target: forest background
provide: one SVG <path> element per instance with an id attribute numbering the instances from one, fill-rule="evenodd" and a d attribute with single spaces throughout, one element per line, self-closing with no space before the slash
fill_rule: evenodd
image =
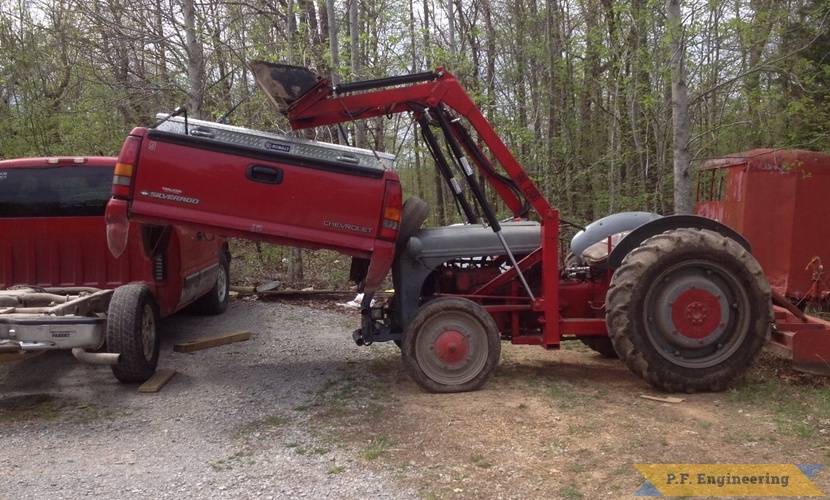
<path id="1" fill-rule="evenodd" d="M 57 155 L 115 155 L 132 126 L 153 124 L 155 115 L 187 104 L 190 116 L 290 135 L 289 126 L 254 84 L 246 63 L 255 59 L 314 67 L 322 76 L 343 82 L 425 71 L 444 65 L 457 76 L 521 164 L 564 218 L 584 224 L 615 211 L 644 210 L 667 214 L 679 209 L 675 157 L 685 149 L 691 169 L 680 173 L 693 179 L 701 160 L 760 147 L 830 150 L 827 122 L 830 111 L 830 0 L 93 0 L 0 0 L 0 158 Z M 447 224 L 459 220 L 409 117 L 399 115 L 345 127 L 348 144 L 394 153 L 405 192 L 423 198 L 432 206 L 430 224 Z M 677 103 L 678 87 L 687 94 L 688 114 L 672 126 L 672 105 Z M 336 129 L 314 131 L 314 139 L 341 142 Z"/>

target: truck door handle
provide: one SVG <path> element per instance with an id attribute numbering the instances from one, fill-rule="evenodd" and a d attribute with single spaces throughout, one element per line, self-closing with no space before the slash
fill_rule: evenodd
<path id="1" fill-rule="evenodd" d="M 355 165 L 359 165 L 359 159 L 356 157 L 352 155 L 346 154 L 335 157 L 338 161 Z"/>
<path id="2" fill-rule="evenodd" d="M 213 139 L 215 137 L 212 131 L 208 129 L 199 127 L 192 127 L 190 131 L 190 135 L 197 137 L 201 137 Z"/>
<path id="3" fill-rule="evenodd" d="M 252 164 L 247 167 L 246 177 L 255 182 L 267 184 L 280 184 L 283 179 L 283 172 L 280 168 L 270 167 L 256 164 Z"/>

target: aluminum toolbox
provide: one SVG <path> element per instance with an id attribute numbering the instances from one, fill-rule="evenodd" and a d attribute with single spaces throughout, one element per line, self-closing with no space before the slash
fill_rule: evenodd
<path id="1" fill-rule="evenodd" d="M 384 169 L 392 169 L 395 158 L 392 154 L 345 146 L 291 137 L 208 121 L 184 118 L 179 116 L 163 120 L 169 115 L 161 113 L 155 116 L 159 123 L 154 128 L 161 131 L 185 134 L 196 137 L 212 139 L 226 143 L 262 149 L 305 158 L 311 158 L 364 167 Z"/>

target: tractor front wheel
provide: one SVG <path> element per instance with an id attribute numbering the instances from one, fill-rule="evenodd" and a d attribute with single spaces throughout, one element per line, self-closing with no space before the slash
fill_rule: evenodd
<path id="1" fill-rule="evenodd" d="M 446 297 L 432 300 L 420 307 L 405 329 L 401 348 L 404 365 L 408 374 L 427 391 L 441 393 L 466 392 L 476 390 L 492 377 L 499 362 L 501 344 L 498 328 L 489 313 L 476 303 L 462 298 Z"/>
<path id="2" fill-rule="evenodd" d="M 607 298 L 607 323 L 610 336 L 616 351 L 632 371 L 654 386 L 669 391 L 722 390 L 743 374 L 759 355 L 768 337 L 773 320 L 770 288 L 760 266 L 747 250 L 734 241 L 713 231 L 683 228 L 657 235 L 645 241 L 628 255 L 613 276 Z"/>

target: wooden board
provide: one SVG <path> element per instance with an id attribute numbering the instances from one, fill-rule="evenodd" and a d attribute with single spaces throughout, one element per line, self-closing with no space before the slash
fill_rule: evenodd
<path id="1" fill-rule="evenodd" d="M 176 371 L 175 369 L 161 369 L 156 371 L 152 377 L 145 382 L 138 388 L 138 392 L 146 393 L 157 392 L 175 375 Z"/>
<path id="2" fill-rule="evenodd" d="M 646 399 L 666 403 L 677 404 L 683 402 L 684 400 L 683 398 L 673 397 L 674 396 L 659 397 L 646 395 L 642 395 L 639 397 Z"/>
<path id="3" fill-rule="evenodd" d="M 174 345 L 174 351 L 178 352 L 187 353 L 199 350 L 211 348 L 236 342 L 243 341 L 250 339 L 251 333 L 247 331 L 224 334 L 214 337 L 199 339 Z"/>

